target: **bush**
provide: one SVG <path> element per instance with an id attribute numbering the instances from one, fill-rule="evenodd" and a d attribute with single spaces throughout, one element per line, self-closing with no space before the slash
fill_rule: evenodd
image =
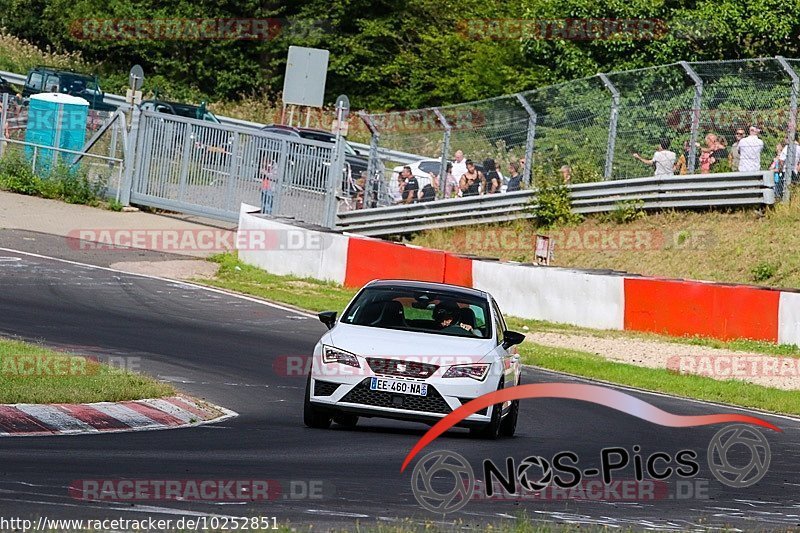
<path id="1" fill-rule="evenodd" d="M 104 184 L 97 182 L 92 182 L 84 171 L 73 169 L 63 164 L 53 167 L 45 179 L 36 175 L 32 169 L 29 162 L 22 153 L 15 152 L 7 155 L 0 161 L 0 189 L 23 194 L 53 199 L 59 199 L 69 203 L 97 206 L 105 191 Z"/>
<path id="2" fill-rule="evenodd" d="M 774 277 L 777 272 L 779 265 L 767 262 L 761 262 L 751 269 L 751 279 L 756 283 L 760 283 L 765 282 Z"/>
<path id="3" fill-rule="evenodd" d="M 627 200 L 623 201 L 617 202 L 614 211 L 601 215 L 600 220 L 606 222 L 614 222 L 618 224 L 625 224 L 644 218 L 646 214 L 643 209 L 644 202 L 637 200 Z"/>
<path id="4" fill-rule="evenodd" d="M 557 184 L 546 185 L 539 188 L 536 200 L 537 205 L 534 209 L 534 213 L 538 223 L 541 227 L 548 228 L 557 225 L 567 225 L 577 223 L 581 220 L 581 216 L 571 212 L 571 201 L 569 191 L 563 184 Z"/>
<path id="5" fill-rule="evenodd" d="M 4 157 L 0 162 L 0 188 L 13 192 L 29 195 L 37 195 L 40 188 L 40 179 L 35 175 L 26 159 L 20 153 L 14 152 Z"/>

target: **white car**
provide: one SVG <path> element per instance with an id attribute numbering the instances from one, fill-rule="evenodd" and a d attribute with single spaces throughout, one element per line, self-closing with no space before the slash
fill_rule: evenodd
<path id="1" fill-rule="evenodd" d="M 332 422 L 346 426 L 354 426 L 360 417 L 376 417 L 434 423 L 470 400 L 491 392 L 520 384 L 521 367 L 515 346 L 523 341 L 525 335 L 509 331 L 494 299 L 485 291 L 437 283 L 393 280 L 377 280 L 369 283 L 358 292 L 338 320 L 334 311 L 319 313 L 320 320 L 330 328 L 315 346 L 304 402 L 304 423 L 312 428 L 328 428 Z M 516 400 L 484 409 L 467 417 L 460 425 L 483 437 L 514 436 L 520 403 Z"/>
<path id="2" fill-rule="evenodd" d="M 441 172 L 441 159 L 427 159 L 425 160 L 417 161 L 408 165 L 411 169 L 413 176 L 417 178 L 420 189 L 431 182 L 430 172 L 437 175 Z M 400 165 L 393 168 L 391 183 L 396 183 L 398 175 L 401 173 L 405 165 Z"/>

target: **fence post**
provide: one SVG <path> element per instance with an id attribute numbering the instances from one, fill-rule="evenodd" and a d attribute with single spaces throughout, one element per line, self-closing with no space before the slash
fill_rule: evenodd
<path id="1" fill-rule="evenodd" d="M 436 195 L 437 197 L 442 198 L 444 197 L 444 191 L 446 183 L 446 170 L 448 159 L 448 154 L 450 146 L 451 127 L 444 116 L 438 108 L 433 108 L 433 110 L 444 130 L 443 144 L 442 148 L 441 163 L 439 177 L 439 190 Z"/>
<path id="2" fill-rule="evenodd" d="M 128 136 L 128 146 L 125 154 L 125 169 L 124 180 L 120 187 L 119 202 L 126 206 L 130 205 L 130 200 L 133 184 L 133 180 L 134 162 L 137 158 L 137 148 L 138 144 L 139 128 L 141 117 L 141 112 L 138 105 L 132 104 L 132 115 L 130 132 Z"/>
<path id="3" fill-rule="evenodd" d="M 515 95 L 529 116 L 526 143 L 525 162 L 525 166 L 523 170 L 523 179 L 528 187 L 533 183 L 533 160 L 535 132 L 537 121 L 537 115 L 529 103 L 520 92 Z"/>
<path id="4" fill-rule="evenodd" d="M 336 134 L 334 146 L 332 153 L 332 159 L 329 171 L 327 187 L 325 189 L 325 196 L 324 219 L 321 224 L 330 229 L 335 229 L 338 208 L 337 191 L 342 181 L 343 177 L 345 160 L 344 155 L 344 145 L 345 141 L 340 134 Z M 337 124 L 341 124 L 343 117 L 343 108 L 337 105 Z"/>
<path id="5" fill-rule="evenodd" d="M 694 174 L 696 162 L 697 151 L 697 141 L 699 133 L 700 114 L 701 110 L 703 89 L 703 83 L 702 79 L 686 61 L 678 62 L 695 84 L 695 89 L 692 107 L 692 116 L 689 145 L 689 152 L 687 164 L 688 170 L 688 174 Z"/>
<path id="6" fill-rule="evenodd" d="M 605 180 L 611 179 L 613 165 L 616 137 L 620 98 L 620 93 L 604 73 L 599 73 L 598 76 L 605 86 L 610 92 L 612 96 L 612 101 L 609 125 L 609 132 L 607 144 L 607 148 L 604 175 Z"/>
<path id="7" fill-rule="evenodd" d="M 796 150 L 789 149 L 788 146 L 794 145 L 796 133 L 796 123 L 798 100 L 798 92 L 800 92 L 800 78 L 785 58 L 779 55 L 777 58 L 783 68 L 792 79 L 792 86 L 790 100 L 790 113 L 787 128 L 788 144 L 787 142 L 787 154 L 784 166 L 782 179 L 783 183 L 783 201 L 788 201 L 790 198 L 790 189 L 791 177 L 797 164 L 796 157 Z"/>
<path id="8" fill-rule="evenodd" d="M 4 150 L 6 144 L 5 131 L 8 118 L 8 108 L 9 102 L 8 93 L 4 93 L 0 96 L 0 100 L 2 103 L 2 111 L 0 114 L 0 159 L 3 156 Z"/>
<path id="9" fill-rule="evenodd" d="M 364 191 L 364 208 L 373 207 L 377 207 L 379 200 L 380 180 L 377 176 L 379 165 L 379 157 L 378 153 L 380 133 L 374 123 L 371 116 L 362 110 L 357 113 L 357 114 L 365 124 L 371 133 L 368 161 L 367 178 Z M 374 204 L 373 206 L 371 197 L 373 191 L 377 191 Z"/>

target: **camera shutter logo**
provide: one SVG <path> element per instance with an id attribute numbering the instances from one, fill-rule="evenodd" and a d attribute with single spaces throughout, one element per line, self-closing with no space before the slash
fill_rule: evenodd
<path id="1" fill-rule="evenodd" d="M 770 463 L 771 453 L 768 441 L 760 431 L 747 425 L 737 424 L 720 429 L 712 438 L 709 445 L 707 458 L 709 466 L 714 476 L 722 483 L 731 487 L 738 488 L 748 487 L 760 481 L 766 473 Z M 748 448 L 750 456 L 748 464 L 744 466 L 735 466 L 736 461 L 731 461 L 731 452 L 733 448 L 739 449 Z"/>
<path id="2" fill-rule="evenodd" d="M 421 459 L 414 468 L 411 477 L 412 491 L 418 503 L 423 507 L 431 512 L 444 514 L 457 511 L 465 506 L 471 498 L 475 484 L 475 476 L 472 468 L 463 456 L 457 453 L 445 450 L 431 452 Z M 442 483 L 434 483 L 437 477 L 447 477 L 444 483 L 447 488 L 444 492 L 438 492 L 434 486 Z"/>
<path id="3" fill-rule="evenodd" d="M 533 492 L 540 491 L 547 487 L 552 482 L 553 474 L 552 469 L 548 461 L 542 457 L 538 456 L 529 456 L 520 463 L 517 469 L 517 477 L 521 486 L 527 490 Z M 532 468 L 541 470 L 541 474 L 535 482 L 531 471 Z M 531 474 L 529 477 L 529 471 Z"/>

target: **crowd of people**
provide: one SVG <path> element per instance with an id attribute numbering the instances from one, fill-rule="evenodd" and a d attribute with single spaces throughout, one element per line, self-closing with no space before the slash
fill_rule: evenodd
<path id="1" fill-rule="evenodd" d="M 758 126 L 752 124 L 745 133 L 745 128 L 736 128 L 735 133 L 735 140 L 729 149 L 725 137 L 709 132 L 704 139 L 704 144 L 697 143 L 695 147 L 695 172 L 703 174 L 724 170 L 735 172 L 756 172 L 762 170 L 762 153 L 765 146 L 764 141 L 760 138 L 761 130 Z M 689 140 L 684 142 L 680 156 L 670 150 L 670 139 L 663 138 L 659 142 L 652 157 L 648 160 L 637 153 L 632 154 L 635 159 L 654 168 L 654 176 L 669 176 L 677 174 L 688 174 L 691 153 Z M 786 164 L 788 154 L 789 138 L 777 144 L 774 157 L 768 169 L 774 171 L 775 183 L 780 183 Z M 794 167 L 791 171 L 794 177 L 800 167 L 800 144 L 796 139 L 793 144 L 794 156 Z"/>

